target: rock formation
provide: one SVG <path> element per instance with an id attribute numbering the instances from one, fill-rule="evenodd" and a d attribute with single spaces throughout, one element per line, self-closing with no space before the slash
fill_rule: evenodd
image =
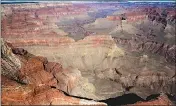
<path id="1" fill-rule="evenodd" d="M 88 15 L 88 12 L 94 11 L 94 9 L 99 8 L 99 9 L 116 7 L 112 4 L 87 4 L 83 5 L 79 4 L 60 4 L 36 3 L 28 5 L 28 4 L 23 5 L 21 4 L 3 5 L 3 17 L 1 21 L 2 25 L 1 52 L 2 82 L 2 104 L 7 105 L 108 105 L 99 101 L 103 100 L 103 102 L 111 98 L 117 98 L 132 93 L 137 95 L 144 100 L 133 105 L 152 104 L 162 104 L 170 105 L 170 102 L 166 95 L 161 95 L 157 100 L 147 101 L 147 97 L 153 94 L 167 94 L 175 97 L 176 81 L 175 68 L 176 56 L 175 54 L 176 48 L 175 44 L 168 44 L 164 38 L 173 37 L 173 32 L 174 32 L 172 23 L 174 23 L 174 17 L 167 19 L 164 10 L 159 17 L 155 17 L 159 12 L 152 10 L 146 13 L 148 16 L 147 22 L 155 27 L 159 32 L 164 33 L 168 32 L 168 36 L 153 33 L 154 28 L 144 34 L 138 33 L 145 28 L 139 28 L 128 22 L 124 24 L 126 28 L 123 33 L 118 33 L 121 29 L 116 28 L 118 22 L 113 22 L 113 17 L 94 19 Z M 83 39 L 78 40 L 77 33 L 83 32 L 87 33 L 92 31 L 87 31 L 86 26 L 94 26 L 91 30 L 99 29 L 106 34 L 86 34 Z M 139 11 L 134 11 L 134 13 L 141 13 L 137 15 L 128 13 L 128 18 L 137 21 L 136 19 L 143 19 L 145 16 L 142 11 L 143 7 L 140 7 Z M 71 24 L 66 24 L 71 21 L 75 21 Z M 68 30 L 74 31 L 69 34 Z M 158 40 L 159 36 L 163 41 Z M 110 31 L 112 35 L 107 35 Z M 164 25 L 162 30 L 160 30 L 163 24 Z M 129 8 L 128 11 L 134 8 Z M 109 23 L 108 26 L 104 24 Z M 99 15 L 104 15 L 103 13 Z"/>
<path id="2" fill-rule="evenodd" d="M 18 71 L 21 67 L 21 63 L 19 59 L 13 54 L 12 50 L 5 42 L 1 37 L 1 59 L 2 75 L 6 75 L 10 78 L 12 78 L 16 80 L 18 80 Z"/>
<path id="3" fill-rule="evenodd" d="M 176 58 L 175 53 L 176 49 L 176 45 L 169 45 L 167 44 L 154 41 L 153 41 L 149 39 L 144 36 L 143 37 L 141 35 L 133 37 L 133 39 L 123 39 L 114 37 L 114 38 L 117 43 L 117 44 L 128 45 L 128 48 L 129 46 L 132 50 L 150 52 L 152 53 L 161 55 L 165 57 L 166 59 L 166 60 L 170 61 L 174 63 L 176 62 Z"/>

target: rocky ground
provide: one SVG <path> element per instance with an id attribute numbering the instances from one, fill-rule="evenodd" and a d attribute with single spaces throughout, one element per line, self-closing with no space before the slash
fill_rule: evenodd
<path id="1" fill-rule="evenodd" d="M 162 20 L 167 19 L 162 16 L 158 18 L 154 17 L 157 12 L 151 12 L 152 10 L 146 13 L 147 18 L 143 20 L 131 22 L 127 20 L 122 22 L 123 30 L 119 20 L 112 21 L 107 19 L 103 14 L 94 15 L 89 15 L 88 12 L 93 11 L 98 5 L 101 10 L 101 4 L 82 5 L 64 4 L 65 5 L 55 4 L 45 4 L 29 4 L 33 6 L 32 10 L 29 5 L 3 5 L 3 17 L 1 21 L 2 25 L 1 52 L 1 62 L 2 100 L 2 104 L 7 105 L 35 105 L 33 104 L 42 105 L 115 105 L 174 105 L 175 101 L 176 78 L 175 73 L 175 61 L 176 63 L 175 53 L 176 47 L 173 38 L 174 36 L 173 21 L 170 17 L 166 25 Z M 109 5 L 105 4 L 104 8 L 112 8 L 113 5 Z M 159 95 L 152 98 L 154 94 Z M 113 15 L 118 15 L 116 11 Z M 140 11 L 144 12 L 143 7 Z M 101 15 L 105 18 L 100 18 Z"/>

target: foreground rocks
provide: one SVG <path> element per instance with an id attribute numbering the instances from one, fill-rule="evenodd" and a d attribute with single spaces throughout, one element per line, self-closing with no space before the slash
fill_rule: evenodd
<path id="1" fill-rule="evenodd" d="M 67 96 L 64 95 L 63 92 L 60 91 L 56 89 L 52 88 L 51 88 L 48 86 L 44 86 L 36 87 L 29 85 L 22 85 L 14 81 L 10 80 L 4 76 L 1 76 L 2 82 L 2 94 L 1 98 L 2 102 L 2 105 L 95 105 L 106 106 L 106 104 L 98 102 L 91 101 L 80 99 L 75 98 Z"/>
<path id="2" fill-rule="evenodd" d="M 91 105 L 106 106 L 106 104 L 98 102 L 87 100 L 74 98 L 72 97 L 66 96 L 60 91 L 54 88 L 48 87 L 50 86 L 45 86 L 35 87 L 31 85 L 26 85 L 15 82 L 17 81 L 10 80 L 6 77 L 1 75 L 2 83 L 2 96 L 1 94 L 2 105 Z M 168 106 L 170 105 L 174 105 L 169 99 L 166 95 L 162 94 L 156 99 L 154 100 L 140 102 L 140 101 L 134 104 L 127 106 L 133 106 L 146 105 L 150 106 L 151 105 L 164 105 Z"/>
<path id="3" fill-rule="evenodd" d="M 2 104 L 7 105 L 106 105 L 106 104 L 93 101 L 84 100 L 66 96 L 63 92 L 55 88 L 58 88 L 62 90 L 64 90 L 61 88 L 69 86 L 70 88 L 69 84 L 71 84 L 75 86 L 77 82 L 73 82 L 74 80 L 70 76 L 66 81 L 72 81 L 68 83 L 66 82 L 64 83 L 67 85 L 62 85 L 62 83 L 57 81 L 61 81 L 65 79 L 64 75 L 60 74 L 62 76 L 54 77 L 56 76 L 63 72 L 68 72 L 63 70 L 60 64 L 56 63 L 48 62 L 46 58 L 37 56 L 33 56 L 25 57 L 27 56 L 18 51 L 24 51 L 24 50 L 12 48 L 16 50 L 14 55 L 12 51 L 11 50 L 11 55 L 4 55 L 7 56 L 3 58 L 7 59 L 7 63 L 8 64 L 1 64 L 1 66 L 5 68 L 2 69 L 2 76 L 1 74 L 2 82 Z M 8 60 L 9 58 L 13 61 L 18 59 L 19 63 L 22 63 L 20 68 L 19 68 L 15 70 L 6 70 L 6 68 L 11 61 Z M 12 49 L 4 42 L 2 42 L 3 46 L 6 45 L 2 54 L 6 54 L 3 52 Z M 14 63 L 14 66 L 9 66 L 9 68 L 14 68 L 12 67 L 17 66 L 19 65 Z M 3 74 L 8 72 L 12 73 L 14 71 L 15 74 Z M 57 79 L 61 77 L 64 79 Z M 11 58 L 13 55 L 12 60 Z M 19 61 L 22 60 L 24 61 Z M 16 82 L 18 81 L 19 83 Z"/>

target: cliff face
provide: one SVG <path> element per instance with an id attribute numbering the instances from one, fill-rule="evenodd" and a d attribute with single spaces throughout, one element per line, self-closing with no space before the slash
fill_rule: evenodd
<path id="1" fill-rule="evenodd" d="M 3 75 L 6 75 L 10 77 L 10 78 L 14 78 L 16 81 L 18 78 L 18 71 L 21 67 L 21 61 L 12 53 L 12 49 L 8 46 L 2 38 L 1 39 L 1 63 L 2 71 L 1 71 Z"/>
<path id="2" fill-rule="evenodd" d="M 115 40 L 117 44 L 120 44 L 128 46 L 130 49 L 131 47 L 132 52 L 133 50 L 135 51 L 150 52 L 154 54 L 162 55 L 166 60 L 171 62 L 174 63 L 176 62 L 176 58 L 175 53 L 176 49 L 176 45 L 170 45 L 166 43 L 162 43 L 150 40 L 143 36 L 144 37 L 135 36 L 137 37 L 133 37 L 133 39 L 123 39 L 114 37 Z"/>

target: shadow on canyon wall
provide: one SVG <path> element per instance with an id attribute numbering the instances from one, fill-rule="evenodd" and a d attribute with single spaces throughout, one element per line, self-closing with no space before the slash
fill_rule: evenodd
<path id="1" fill-rule="evenodd" d="M 109 104 L 107 105 L 110 106 L 120 106 L 123 105 L 121 106 L 129 104 L 133 104 L 137 102 L 141 102 L 155 100 L 161 95 L 159 94 L 153 94 L 147 97 L 146 100 L 145 100 L 139 96 L 134 93 L 128 93 L 130 94 L 125 94 L 121 96 L 115 97 L 117 98 L 112 98 L 105 100 L 99 101 L 102 102 Z M 175 104 L 176 104 L 176 97 L 174 96 L 170 96 L 172 95 L 167 94 L 168 98 Z"/>
<path id="2" fill-rule="evenodd" d="M 133 93 L 129 93 L 131 94 L 125 94 L 121 96 L 115 98 L 111 98 L 106 100 L 102 100 L 101 102 L 104 102 L 108 104 L 108 106 L 116 106 L 129 104 L 133 104 L 139 101 L 144 101 L 144 99 L 143 99 L 137 95 Z"/>

